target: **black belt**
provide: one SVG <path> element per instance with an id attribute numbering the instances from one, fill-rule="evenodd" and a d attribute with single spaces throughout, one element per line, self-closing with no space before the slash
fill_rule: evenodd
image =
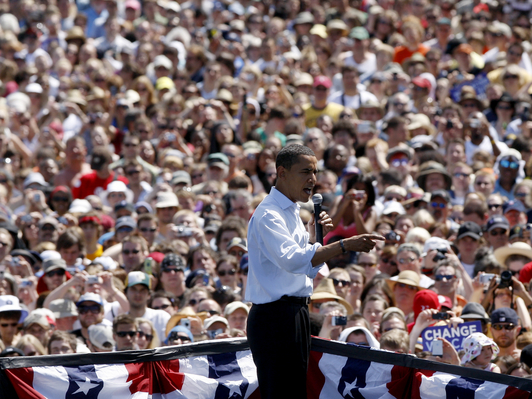
<path id="1" fill-rule="evenodd" d="M 284 295 L 278 300 L 288 302 L 300 305 L 309 305 L 310 303 L 310 297 L 300 297 L 290 296 Z"/>

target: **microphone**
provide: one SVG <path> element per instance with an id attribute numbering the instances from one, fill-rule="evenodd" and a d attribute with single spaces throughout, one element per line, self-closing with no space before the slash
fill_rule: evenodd
<path id="1" fill-rule="evenodd" d="M 322 204 L 323 198 L 321 194 L 314 194 L 312 197 L 312 201 L 314 205 L 315 226 L 316 232 L 316 242 L 318 242 L 323 245 L 323 227 L 322 225 L 318 223 L 320 213 L 322 212 Z"/>

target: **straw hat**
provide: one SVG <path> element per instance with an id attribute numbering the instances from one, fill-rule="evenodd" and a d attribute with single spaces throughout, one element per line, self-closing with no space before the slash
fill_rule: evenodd
<path id="1" fill-rule="evenodd" d="M 340 303 L 346 307 L 348 314 L 353 314 L 354 310 L 351 305 L 343 298 L 337 295 L 334 286 L 332 279 L 326 278 L 319 283 L 311 297 L 311 302 L 319 300 L 327 299 L 331 301 L 335 301 Z"/>
<path id="2" fill-rule="evenodd" d="M 497 260 L 500 264 L 504 266 L 507 258 L 512 255 L 521 255 L 530 258 L 532 261 L 532 247 L 526 243 L 520 242 L 514 242 L 511 246 L 498 248 L 498 249 L 494 251 L 494 255 Z"/>
<path id="3" fill-rule="evenodd" d="M 405 270 L 400 272 L 396 280 L 387 279 L 386 281 L 389 287 L 392 291 L 397 283 L 400 283 L 416 287 L 418 291 L 425 289 L 419 285 L 420 280 L 420 276 L 416 272 L 409 270 Z"/>

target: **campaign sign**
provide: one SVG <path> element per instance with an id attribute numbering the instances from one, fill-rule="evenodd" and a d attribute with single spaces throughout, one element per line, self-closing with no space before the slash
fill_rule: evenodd
<path id="1" fill-rule="evenodd" d="M 457 351 L 462 350 L 463 342 L 470 334 L 477 332 L 482 332 L 482 327 L 480 321 L 476 321 L 474 322 L 468 322 L 459 324 L 457 328 L 454 328 L 446 326 L 438 326 L 428 327 L 422 331 L 423 346 L 423 350 L 431 352 L 432 350 L 432 344 L 434 340 L 439 337 L 444 338 L 452 344 Z"/>

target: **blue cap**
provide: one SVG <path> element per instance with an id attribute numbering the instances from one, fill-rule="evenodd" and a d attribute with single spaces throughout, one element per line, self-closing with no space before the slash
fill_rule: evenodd
<path id="1" fill-rule="evenodd" d="M 149 203 L 145 201 L 140 201 L 135 204 L 135 210 L 137 210 L 141 207 L 145 207 L 148 211 L 149 213 L 153 213 L 153 209 Z"/>
<path id="2" fill-rule="evenodd" d="M 499 308 L 492 312 L 491 317 L 491 324 L 504 323 L 511 323 L 518 326 L 518 316 L 515 310 L 508 308 Z"/>
<path id="3" fill-rule="evenodd" d="M 79 307 L 81 303 L 89 301 L 95 302 L 101 306 L 103 306 L 103 301 L 101 296 L 97 294 L 89 292 L 81 296 L 76 304 Z"/>
<path id="4" fill-rule="evenodd" d="M 503 204 L 503 213 L 505 214 L 510 211 L 515 210 L 519 212 L 526 213 L 526 209 L 524 205 L 519 201 L 510 200 Z"/>
<path id="5" fill-rule="evenodd" d="M 177 326 L 173 328 L 172 328 L 168 334 L 164 342 L 166 344 L 168 344 L 169 339 L 172 332 L 182 332 L 187 334 L 191 341 L 192 342 L 194 342 L 194 339 L 192 334 L 190 330 L 183 326 Z"/>
<path id="6" fill-rule="evenodd" d="M 489 219 L 486 225 L 486 231 L 490 231 L 494 229 L 495 228 L 502 228 L 508 230 L 510 229 L 510 225 L 508 221 L 504 216 L 496 215 Z"/>

